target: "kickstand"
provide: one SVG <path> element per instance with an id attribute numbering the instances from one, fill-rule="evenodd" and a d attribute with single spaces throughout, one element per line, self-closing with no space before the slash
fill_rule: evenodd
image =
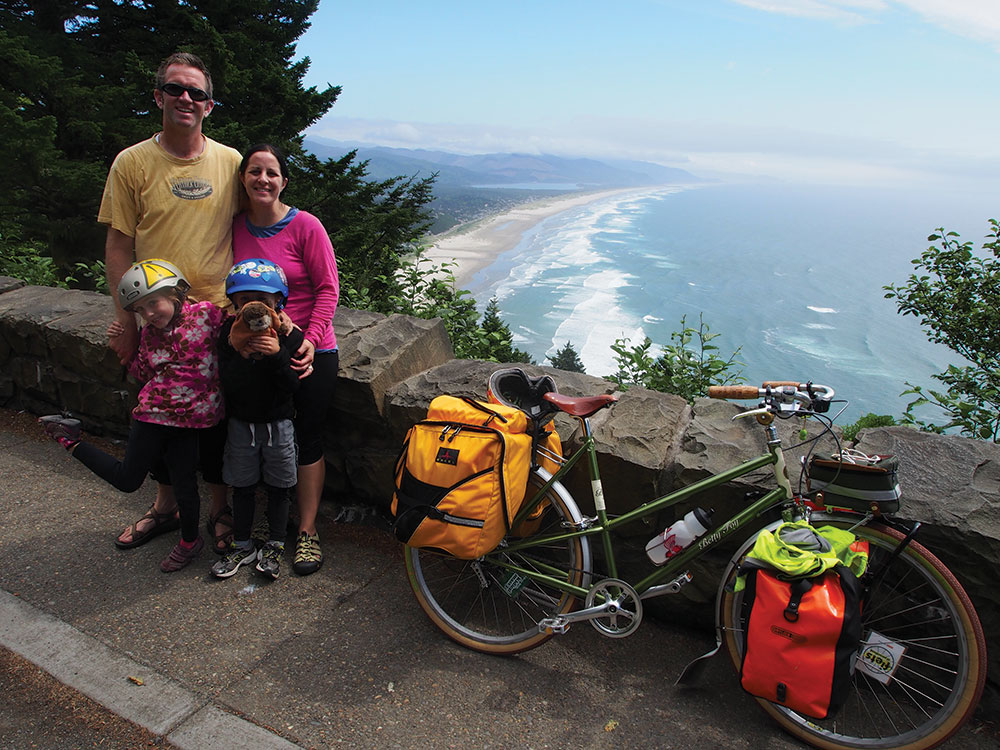
<path id="1" fill-rule="evenodd" d="M 717 644 L 715 648 L 690 662 L 685 668 L 674 684 L 677 685 L 690 685 L 697 681 L 700 677 L 709 660 L 713 657 L 721 650 L 722 644 L 721 639 L 717 639 Z"/>

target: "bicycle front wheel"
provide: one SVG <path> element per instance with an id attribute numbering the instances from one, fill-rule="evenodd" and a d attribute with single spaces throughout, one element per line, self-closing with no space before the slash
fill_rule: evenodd
<path id="1" fill-rule="evenodd" d="M 856 668 L 849 699 L 834 715 L 823 720 L 810 718 L 763 699 L 756 700 L 786 731 L 817 747 L 832 750 L 844 748 L 891 748 L 903 750 L 925 750 L 936 746 L 954 734 L 975 709 L 983 688 L 986 674 L 986 648 L 981 623 L 967 595 L 952 573 L 924 547 L 912 540 L 896 558 L 891 555 L 904 536 L 891 528 L 874 524 L 854 529 L 847 521 L 814 519 L 813 523 L 850 527 L 855 535 L 869 542 L 869 567 L 861 582 L 869 588 L 863 609 L 863 637 L 858 659 L 862 658 L 869 642 L 890 643 L 897 662 L 893 672 Z M 720 599 L 726 646 L 737 670 L 741 665 L 743 642 L 740 619 L 740 594 L 726 593 Z M 730 567 L 729 580 L 736 574 Z"/>
<path id="2" fill-rule="evenodd" d="M 505 566 L 509 565 L 546 574 L 550 577 L 581 587 L 590 579 L 591 559 L 589 544 L 585 538 L 576 537 L 507 552 L 505 544 L 478 560 L 462 560 L 432 551 L 409 548 L 404 553 L 409 582 L 422 609 L 446 635 L 466 647 L 491 654 L 513 654 L 538 646 L 550 638 L 553 633 L 540 630 L 538 624 L 543 619 L 570 611 L 577 601 L 575 597 L 550 585 L 510 573 Z M 564 522 L 578 523 L 582 517 L 574 501 L 565 489 L 557 484 L 547 491 L 542 503 L 544 512 L 532 537 L 565 532 Z M 550 477 L 543 469 L 529 475 L 528 496 L 536 494 Z"/>

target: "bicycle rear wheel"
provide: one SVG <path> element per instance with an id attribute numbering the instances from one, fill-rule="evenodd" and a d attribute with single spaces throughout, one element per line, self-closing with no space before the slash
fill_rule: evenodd
<path id="1" fill-rule="evenodd" d="M 974 710 L 984 686 L 986 671 L 986 649 L 982 627 L 968 596 L 950 571 L 923 546 L 913 541 L 894 560 L 890 555 L 904 536 L 889 527 L 873 524 L 852 530 L 857 536 L 869 542 L 869 569 L 861 581 L 871 587 L 863 610 L 863 643 L 858 657 L 866 650 L 865 641 L 889 639 L 897 653 L 905 647 L 891 676 L 880 672 L 878 678 L 860 667 L 855 670 L 851 695 L 837 714 L 824 720 L 810 718 L 760 698 L 758 702 L 786 731 L 815 746 L 829 750 L 844 748 L 886 748 L 920 750 L 935 747 L 956 732 Z M 724 593 L 720 601 L 725 643 L 736 668 L 740 668 L 743 647 L 740 619 L 740 594 Z M 813 523 L 850 527 L 850 522 L 813 519 Z M 727 579 L 736 575 L 731 567 Z"/>
<path id="2" fill-rule="evenodd" d="M 520 576 L 512 577 L 502 564 L 507 563 L 523 569 L 546 572 L 550 576 L 577 586 L 589 581 L 592 562 L 588 540 L 578 537 L 508 552 L 505 544 L 478 560 L 462 560 L 432 551 L 409 548 L 404 553 L 409 582 L 422 609 L 446 635 L 466 647 L 491 654 L 512 654 L 538 646 L 550 638 L 552 633 L 539 631 L 539 620 L 569 611 L 575 606 L 576 598 L 553 587 Z M 579 522 L 583 516 L 566 490 L 557 484 L 547 492 L 542 502 L 545 510 L 534 537 L 564 532 L 563 521 Z M 529 476 L 528 496 L 538 492 L 550 476 L 540 469 Z"/>

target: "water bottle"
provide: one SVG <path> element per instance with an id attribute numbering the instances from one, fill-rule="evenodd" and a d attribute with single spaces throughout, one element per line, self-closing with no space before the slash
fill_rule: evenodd
<path id="1" fill-rule="evenodd" d="M 657 565 L 662 565 L 670 558 L 679 553 L 708 530 L 711 526 L 711 516 L 714 511 L 696 508 L 649 541 L 645 549 L 651 561 Z"/>

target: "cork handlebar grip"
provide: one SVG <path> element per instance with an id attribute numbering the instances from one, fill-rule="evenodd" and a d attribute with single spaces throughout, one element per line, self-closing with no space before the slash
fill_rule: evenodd
<path id="1" fill-rule="evenodd" d="M 708 395 L 710 398 L 723 399 L 754 399 L 758 397 L 760 392 L 758 388 L 754 386 L 735 385 L 733 386 L 710 386 L 708 390 Z"/>

